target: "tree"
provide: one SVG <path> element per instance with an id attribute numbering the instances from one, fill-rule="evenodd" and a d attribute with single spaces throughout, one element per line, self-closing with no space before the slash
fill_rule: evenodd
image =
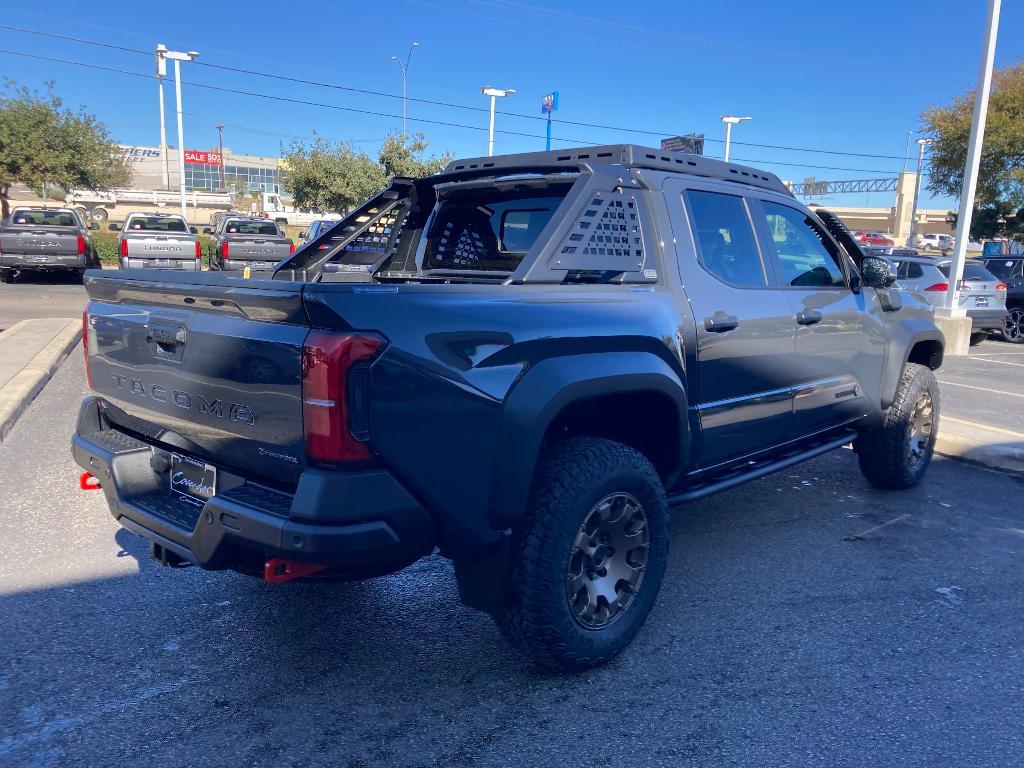
<path id="1" fill-rule="evenodd" d="M 115 142 L 110 139 L 108 130 L 97 118 L 81 109 L 77 112 L 64 108 L 61 99 L 52 93 L 53 82 L 47 83 L 47 93 L 42 95 L 25 87 L 17 87 L 13 81 L 6 80 L 4 90 L 0 95 L 0 209 L 4 218 L 9 214 L 9 197 L 11 185 L 19 182 L 40 193 L 44 186 L 56 188 L 64 193 L 76 188 L 103 190 L 131 184 L 132 175 L 130 167 Z"/>
<path id="2" fill-rule="evenodd" d="M 437 172 L 449 162 L 450 156 L 423 158 L 428 145 L 421 133 L 413 137 L 387 136 L 376 159 L 346 143 L 332 143 L 318 137 L 309 147 L 300 142 L 293 143 L 284 158 L 286 172 L 283 183 L 286 191 L 292 195 L 297 206 L 306 209 L 345 212 L 362 203 L 387 186 L 396 175 L 418 177 Z"/>
<path id="3" fill-rule="evenodd" d="M 1012 221 L 1015 217 L 1014 211 L 1024 206 L 1024 61 L 994 72 L 976 191 L 976 207 L 971 232 L 972 237 L 1021 234 L 1020 226 Z M 928 189 L 936 194 L 955 196 L 960 194 L 974 108 L 975 92 L 955 96 L 951 105 L 930 107 L 921 115 L 922 129 L 934 139 L 930 149 Z"/>

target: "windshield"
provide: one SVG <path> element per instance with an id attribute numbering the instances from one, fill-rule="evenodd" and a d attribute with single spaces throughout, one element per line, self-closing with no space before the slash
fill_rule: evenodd
<path id="1" fill-rule="evenodd" d="M 184 221 L 180 217 L 170 216 L 134 216 L 130 218 L 127 229 L 133 231 L 139 230 L 144 231 L 175 232 L 183 233 L 187 231 L 187 227 Z"/>
<path id="2" fill-rule="evenodd" d="M 229 220 L 225 226 L 225 232 L 229 234 L 237 234 L 260 235 L 275 236 L 279 235 L 277 224 L 271 221 L 251 221 Z"/>
<path id="3" fill-rule="evenodd" d="M 60 226 L 73 227 L 77 225 L 74 215 L 69 211 L 49 210 L 37 210 L 15 209 L 11 217 L 11 225 L 20 226 Z"/>

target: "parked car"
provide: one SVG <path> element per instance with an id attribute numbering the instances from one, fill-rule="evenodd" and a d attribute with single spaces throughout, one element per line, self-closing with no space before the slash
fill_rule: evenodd
<path id="1" fill-rule="evenodd" d="M 201 269 L 202 249 L 195 227 L 189 227 L 184 217 L 179 214 L 169 214 L 150 212 L 133 212 L 128 215 L 120 229 L 118 244 L 119 262 L 121 269 L 153 268 L 197 271 Z M 112 223 L 109 228 L 117 232 L 118 227 Z"/>
<path id="2" fill-rule="evenodd" d="M 224 217 L 215 233 L 215 247 L 211 257 L 211 269 L 229 272 L 240 272 L 248 268 L 251 272 L 271 272 L 280 261 L 296 251 L 294 243 L 285 236 L 276 222 L 260 217 Z"/>
<path id="3" fill-rule="evenodd" d="M 0 227 L 0 283 L 10 283 L 27 271 L 71 273 L 80 279 L 88 267 L 99 266 L 98 257 L 90 238 L 90 230 L 99 228 L 98 224 L 85 225 L 77 213 L 70 208 L 16 207 Z"/>
<path id="4" fill-rule="evenodd" d="M 853 234 L 858 242 L 864 245 L 879 246 L 886 246 L 891 247 L 895 244 L 892 239 L 882 233 L 871 231 L 858 231 Z"/>
<path id="5" fill-rule="evenodd" d="M 1007 311 L 1007 318 L 1002 333 L 1004 339 L 1012 343 L 1024 343 L 1024 253 L 1013 256 L 1005 256 L 984 259 L 985 268 L 1007 285 L 1006 303 Z"/>
<path id="6" fill-rule="evenodd" d="M 236 281 L 217 273 L 89 273 L 85 325 L 86 374 L 93 390 L 83 404 L 72 444 L 75 461 L 99 483 L 119 524 L 149 539 L 160 562 L 255 573 L 274 583 L 316 573 L 359 578 L 395 571 L 436 550 L 454 561 L 460 598 L 493 615 L 510 640 L 543 667 L 579 670 L 605 662 L 630 643 L 654 605 L 668 559 L 667 507 L 705 497 L 852 443 L 865 478 L 878 488 L 903 489 L 920 483 L 929 465 L 939 424 L 938 388 L 932 371 L 942 363 L 944 342 L 926 302 L 894 289 L 888 261 L 864 256 L 834 215 L 803 207 L 774 174 L 694 155 L 681 162 L 656 149 L 618 145 L 452 161 L 440 175 L 401 179 L 280 264 L 267 280 Z M 323 268 L 339 261 L 362 271 L 329 273 Z"/>
<path id="7" fill-rule="evenodd" d="M 955 243 L 954 239 L 951 235 L 938 233 L 924 233 L 915 236 L 915 246 L 922 250 L 937 250 L 944 254 L 950 253 L 953 249 Z"/>
<path id="8" fill-rule="evenodd" d="M 966 262 L 958 296 L 959 306 L 964 308 L 972 321 L 971 345 L 979 344 L 995 331 L 1003 331 L 1006 314 L 1007 286 L 979 261 L 971 259 Z M 891 258 L 896 267 L 897 286 L 904 290 L 920 293 L 933 306 L 945 306 L 945 297 L 948 290 L 952 264 L 952 260 L 925 256 L 904 256 Z"/>

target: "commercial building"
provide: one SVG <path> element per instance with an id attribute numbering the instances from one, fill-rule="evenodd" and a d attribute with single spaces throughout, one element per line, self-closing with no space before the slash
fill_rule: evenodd
<path id="1" fill-rule="evenodd" d="M 190 191 L 214 191 L 224 189 L 234 192 L 267 192 L 280 193 L 283 173 L 280 158 L 236 154 L 226 149 L 222 157 L 218 151 L 194 150 L 185 150 L 185 188 Z M 121 145 L 125 155 L 132 162 L 134 173 L 133 188 L 150 191 L 157 191 L 164 188 L 163 179 L 165 164 L 161 149 L 156 147 Z M 167 148 L 167 166 L 170 189 L 177 191 L 179 180 L 178 149 Z M 220 179 L 223 169 L 223 185 Z"/>

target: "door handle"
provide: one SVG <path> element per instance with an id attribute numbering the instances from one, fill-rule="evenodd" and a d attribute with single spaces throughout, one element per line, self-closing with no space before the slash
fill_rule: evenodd
<path id="1" fill-rule="evenodd" d="M 819 311 L 811 309 L 805 309 L 797 314 L 796 317 L 798 324 L 803 325 L 812 325 L 820 322 L 823 318 L 822 314 Z"/>
<path id="2" fill-rule="evenodd" d="M 722 312 L 716 312 L 714 315 L 704 318 L 704 326 L 707 331 L 714 333 L 720 333 L 733 330 L 739 326 L 739 319 L 733 315 L 728 315 Z"/>

